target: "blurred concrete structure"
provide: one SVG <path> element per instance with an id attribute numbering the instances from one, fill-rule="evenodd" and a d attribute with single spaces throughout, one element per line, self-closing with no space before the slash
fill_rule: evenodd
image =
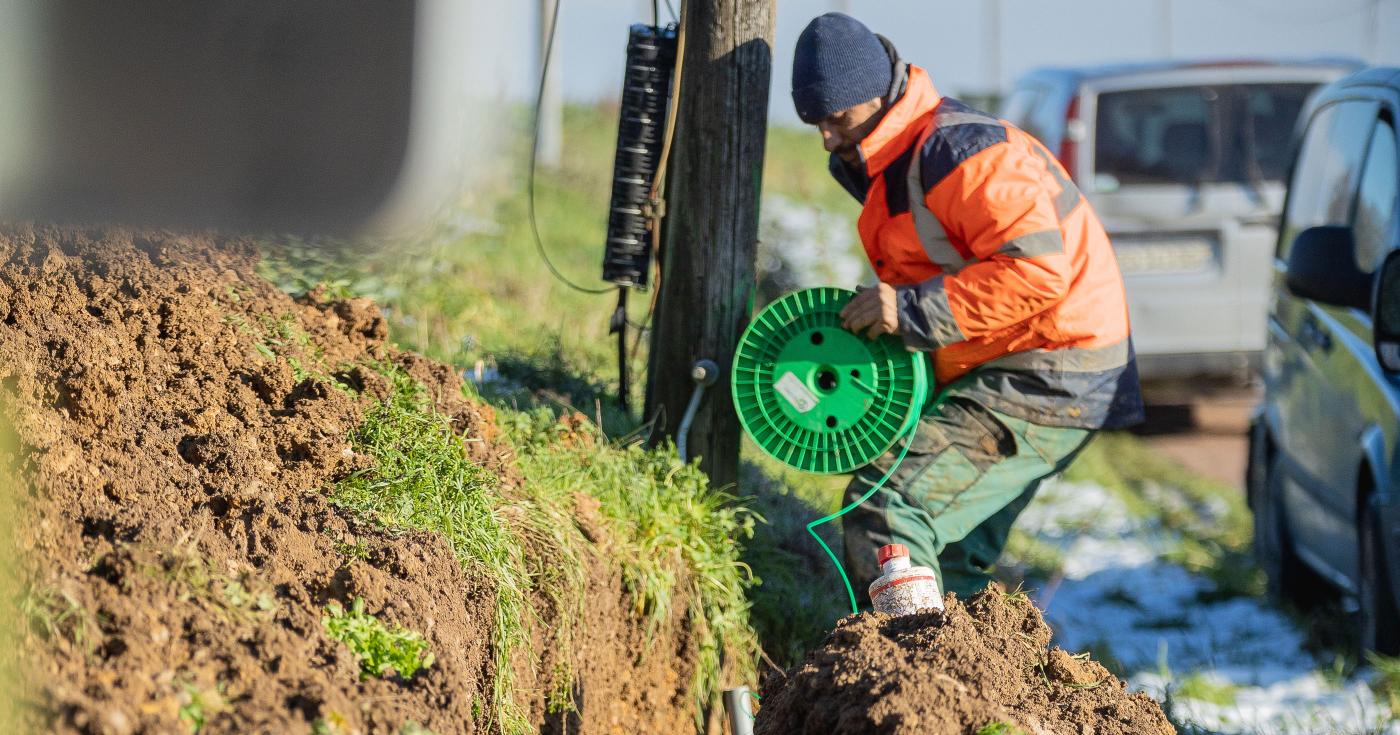
<path id="1" fill-rule="evenodd" d="M 406 228 L 428 221 L 486 175 L 509 130 L 498 101 L 513 95 L 497 83 L 514 15 L 482 0 L 448 0 L 384 3 L 339 0 L 253 1 L 0 0 L 0 218 L 334 232 Z"/>

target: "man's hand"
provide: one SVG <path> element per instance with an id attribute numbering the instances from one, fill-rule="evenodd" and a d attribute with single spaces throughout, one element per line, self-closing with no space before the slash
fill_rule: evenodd
<path id="1" fill-rule="evenodd" d="M 894 287 L 882 282 L 875 287 L 858 287 L 858 293 L 839 314 L 843 321 L 843 327 L 854 332 L 865 330 L 868 337 L 873 339 L 883 334 L 892 334 L 898 331 L 898 311 L 896 293 Z"/>

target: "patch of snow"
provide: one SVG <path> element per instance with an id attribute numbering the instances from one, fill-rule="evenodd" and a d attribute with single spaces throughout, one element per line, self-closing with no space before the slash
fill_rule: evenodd
<path id="1" fill-rule="evenodd" d="M 768 282 L 778 294 L 802 288 L 822 286 L 854 287 L 868 271 L 865 255 L 858 243 L 855 224 L 846 213 L 827 212 L 821 208 L 796 202 L 775 194 L 768 194 L 763 198 L 761 210 L 760 239 L 757 256 L 757 270 L 761 279 Z"/>
<path id="2" fill-rule="evenodd" d="M 1097 658 L 1113 657 L 1127 674 L 1129 685 L 1162 699 L 1173 675 L 1199 674 L 1233 694 L 1233 703 L 1224 706 L 1182 697 L 1173 689 L 1174 717 L 1218 732 L 1278 735 L 1361 732 L 1400 735 L 1400 725 L 1374 696 L 1362 675 L 1336 686 L 1319 673 L 1320 665 L 1304 648 L 1306 635 L 1287 617 L 1262 600 L 1246 597 L 1216 599 L 1214 582 L 1163 558 L 1176 542 L 1175 533 L 1151 517 L 1136 517 L 1121 499 L 1100 485 L 1057 481 L 1048 482 L 1017 522 L 1018 528 L 1062 552 L 1065 562 L 1056 578 L 1042 582 L 1034 595 L 1061 646 L 1071 651 L 1094 650 Z"/>
<path id="3" fill-rule="evenodd" d="M 1174 708 L 1177 718 L 1216 732 L 1245 732 L 1266 735 L 1291 733 L 1400 735 L 1400 721 L 1393 720 L 1384 705 L 1376 701 L 1364 678 L 1358 677 L 1338 687 L 1316 672 L 1301 674 L 1263 686 L 1237 688 L 1234 703 L 1223 705 L 1192 699 L 1175 698 Z M 1129 679 L 1130 688 L 1140 689 L 1159 699 L 1163 699 L 1168 681 L 1159 674 L 1142 673 Z M 1208 677 L 1215 683 L 1234 683 L 1218 672 L 1212 672 Z"/>

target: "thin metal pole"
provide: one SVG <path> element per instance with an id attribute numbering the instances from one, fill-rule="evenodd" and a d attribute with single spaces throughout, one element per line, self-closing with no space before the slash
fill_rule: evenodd
<path id="1" fill-rule="evenodd" d="M 560 13 L 556 12 L 556 5 L 560 0 L 538 0 L 539 35 L 537 63 L 545 74 L 539 108 L 536 113 L 539 117 L 539 134 L 537 160 L 540 165 L 551 168 L 559 167 L 562 154 L 562 120 L 563 112 L 561 76 L 562 62 L 562 34 L 556 28 L 551 35 L 551 26 L 559 20 Z M 542 69 L 546 55 L 552 53 L 547 45 L 552 41 L 553 45 L 552 56 L 553 62 L 546 71 Z"/>
<path id="2" fill-rule="evenodd" d="M 723 691 L 723 703 L 728 716 L 731 735 L 753 735 L 754 716 L 750 708 L 748 687 L 742 686 Z"/>

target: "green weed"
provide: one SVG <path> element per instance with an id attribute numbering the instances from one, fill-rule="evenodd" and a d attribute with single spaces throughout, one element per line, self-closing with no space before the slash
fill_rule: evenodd
<path id="1" fill-rule="evenodd" d="M 983 726 L 975 731 L 975 735 L 1026 735 L 1025 731 L 1020 728 L 1008 723 L 1001 721 L 995 721 Z"/>
<path id="2" fill-rule="evenodd" d="M 1013 589 L 1002 592 L 1002 599 L 1009 604 L 1016 606 L 1033 606 L 1028 593 L 1024 588 L 1023 584 L 1018 583 Z"/>
<path id="3" fill-rule="evenodd" d="M 203 688 L 190 679 L 180 683 L 178 718 L 189 727 L 191 733 L 199 733 L 210 718 L 228 709 L 228 703 L 224 695 L 224 686 L 219 684 L 211 688 Z"/>
<path id="4" fill-rule="evenodd" d="M 420 670 L 431 666 L 435 655 L 427 650 L 427 643 L 421 635 L 397 625 L 390 627 L 365 611 L 363 598 L 356 597 L 349 610 L 345 610 L 337 601 L 329 602 L 321 623 L 331 638 L 344 642 L 359 659 L 363 677 L 382 676 L 391 669 L 403 678 L 410 678 Z"/>
<path id="5" fill-rule="evenodd" d="M 332 540 L 335 552 L 349 559 L 363 561 L 368 561 L 370 557 L 370 553 L 363 541 L 356 540 L 354 543 L 350 543 L 342 538 L 336 538 Z"/>

